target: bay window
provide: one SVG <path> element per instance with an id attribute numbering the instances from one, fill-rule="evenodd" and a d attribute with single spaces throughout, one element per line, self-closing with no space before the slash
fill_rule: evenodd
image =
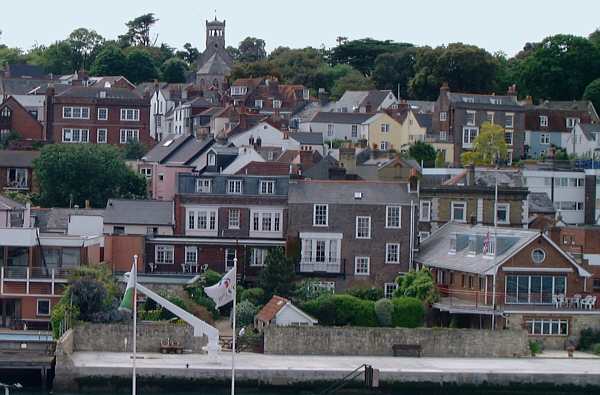
<path id="1" fill-rule="evenodd" d="M 553 295 L 566 295 L 566 276 L 522 275 L 508 275 L 506 278 L 506 304 L 552 304 Z"/>

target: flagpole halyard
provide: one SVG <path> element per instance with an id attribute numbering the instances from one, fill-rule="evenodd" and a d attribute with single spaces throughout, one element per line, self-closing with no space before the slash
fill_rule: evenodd
<path id="1" fill-rule="evenodd" d="M 233 330 L 232 343 L 232 361 L 231 384 L 231 395 L 235 395 L 235 365 L 236 343 L 236 335 L 237 337 L 236 328 L 236 310 L 237 288 L 237 256 L 233 260 L 234 264 L 233 271 L 233 303 L 232 316 L 233 314 L 232 323 Z"/>
<path id="2" fill-rule="evenodd" d="M 132 395 L 136 395 L 136 360 L 137 346 L 136 342 L 137 332 L 137 291 L 136 287 L 137 283 L 137 267 L 138 255 L 134 255 L 133 260 L 134 260 L 131 274 L 130 274 L 133 278 L 133 300 L 132 304 L 133 310 L 133 324 L 132 347 L 133 360 L 132 365 Z"/>

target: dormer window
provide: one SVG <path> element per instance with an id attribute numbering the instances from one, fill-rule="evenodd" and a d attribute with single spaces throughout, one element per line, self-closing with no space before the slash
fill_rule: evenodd
<path id="1" fill-rule="evenodd" d="M 262 109 L 263 107 L 263 100 L 255 100 L 255 107 L 259 109 Z"/>
<path id="2" fill-rule="evenodd" d="M 242 194 L 242 180 L 228 180 L 228 184 L 227 191 L 228 194 Z"/>
<path id="3" fill-rule="evenodd" d="M 474 103 L 474 97 L 463 97 L 462 100 L 463 102 L 468 103 Z"/>
<path id="4" fill-rule="evenodd" d="M 280 100 L 273 100 L 272 104 L 274 109 L 280 109 L 282 106 L 282 101 Z"/>
<path id="5" fill-rule="evenodd" d="M 578 118 L 574 118 L 568 117 L 570 118 L 566 118 L 566 124 L 567 128 L 571 128 L 576 127 L 574 126 L 580 122 L 580 119 Z"/>
<path id="6" fill-rule="evenodd" d="M 216 155 L 213 153 L 209 153 L 208 156 L 208 166 L 215 166 L 216 164 Z"/>
<path id="7" fill-rule="evenodd" d="M 232 86 L 231 89 L 231 94 L 234 95 L 245 95 L 247 92 L 247 87 L 245 86 Z"/>
<path id="8" fill-rule="evenodd" d="M 449 254 L 453 255 L 456 254 L 456 246 L 457 238 L 456 234 L 451 234 L 449 238 L 450 244 L 449 250 L 448 253 Z"/>

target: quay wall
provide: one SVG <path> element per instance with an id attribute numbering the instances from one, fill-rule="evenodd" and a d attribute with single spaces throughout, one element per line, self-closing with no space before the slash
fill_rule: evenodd
<path id="1" fill-rule="evenodd" d="M 494 331 L 463 329 L 433 328 L 419 328 L 415 329 L 399 328 L 324 327 L 320 326 L 304 327 L 284 327 L 268 326 L 264 332 L 264 349 L 266 354 L 317 355 L 393 356 L 392 345 L 417 345 L 421 347 L 423 357 L 469 357 L 473 358 L 498 357 L 521 357 L 530 355 L 527 333 L 523 330 L 508 330 Z"/>

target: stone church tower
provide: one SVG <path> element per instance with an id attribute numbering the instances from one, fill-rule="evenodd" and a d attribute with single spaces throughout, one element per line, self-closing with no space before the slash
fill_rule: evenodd
<path id="1" fill-rule="evenodd" d="M 203 88 L 208 88 L 213 87 L 221 90 L 225 82 L 227 76 L 230 74 L 233 60 L 229 54 L 225 50 L 226 45 L 225 40 L 225 21 L 218 21 L 216 18 L 212 21 L 206 21 L 206 47 L 204 51 L 201 55 L 198 64 L 198 70 L 196 74 L 196 83 Z"/>

